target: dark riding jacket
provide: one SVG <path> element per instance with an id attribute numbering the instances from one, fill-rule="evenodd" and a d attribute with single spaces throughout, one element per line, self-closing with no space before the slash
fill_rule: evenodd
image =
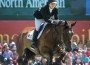
<path id="1" fill-rule="evenodd" d="M 58 9 L 56 8 L 53 9 L 51 13 L 50 13 L 49 9 L 49 5 L 47 5 L 43 7 L 42 8 L 35 11 L 34 16 L 35 18 L 40 19 L 44 19 L 46 23 L 47 22 L 50 23 L 52 21 L 48 20 L 52 17 L 54 17 L 55 20 L 59 19 L 58 18 L 57 14 L 58 16 Z"/>

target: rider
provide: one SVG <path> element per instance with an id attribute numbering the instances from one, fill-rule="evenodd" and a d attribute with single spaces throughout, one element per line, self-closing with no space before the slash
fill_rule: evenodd
<path id="1" fill-rule="evenodd" d="M 32 42 L 31 48 L 34 48 L 32 49 L 37 48 L 37 44 L 35 43 L 37 43 L 37 39 L 38 33 L 40 26 L 43 21 L 47 22 L 48 24 L 52 24 L 51 23 L 50 19 L 53 18 L 55 20 L 59 19 L 58 18 L 57 14 L 58 16 L 58 9 L 56 7 L 56 0 L 48 0 L 48 1 L 47 5 L 46 5 L 40 9 L 35 11 L 34 15 L 35 19 L 35 28 L 37 29 L 34 30 Z"/>

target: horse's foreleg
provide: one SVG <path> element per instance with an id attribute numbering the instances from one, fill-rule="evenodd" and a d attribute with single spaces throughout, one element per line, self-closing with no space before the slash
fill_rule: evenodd
<path id="1" fill-rule="evenodd" d="M 53 60 L 52 62 L 53 57 L 53 53 L 51 49 L 49 52 L 50 62 L 49 60 L 49 65 L 53 65 Z"/>
<path id="2" fill-rule="evenodd" d="M 63 61 L 64 63 L 65 61 L 65 54 L 67 53 L 61 52 L 59 59 L 59 63 L 58 61 L 59 65 L 61 65 Z"/>
<path id="3" fill-rule="evenodd" d="M 66 53 L 62 52 L 61 53 L 59 59 L 62 60 Z"/>

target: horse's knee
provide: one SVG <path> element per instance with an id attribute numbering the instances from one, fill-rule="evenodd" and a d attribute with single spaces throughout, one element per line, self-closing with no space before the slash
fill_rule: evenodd
<path id="1" fill-rule="evenodd" d="M 67 54 L 62 52 L 60 55 L 59 59 L 62 60 L 63 58 L 63 57 Z"/>

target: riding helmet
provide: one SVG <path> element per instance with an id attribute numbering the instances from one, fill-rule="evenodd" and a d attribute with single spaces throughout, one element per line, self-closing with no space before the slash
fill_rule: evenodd
<path id="1" fill-rule="evenodd" d="M 58 1 L 54 0 L 48 0 L 49 5 L 51 3 L 56 3 Z"/>

